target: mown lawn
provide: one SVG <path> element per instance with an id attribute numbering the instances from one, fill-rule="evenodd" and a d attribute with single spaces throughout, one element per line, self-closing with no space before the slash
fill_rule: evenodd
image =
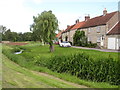
<path id="1" fill-rule="evenodd" d="M 54 72 L 53 72 L 45 67 L 40 66 L 36 66 L 35 63 L 41 61 L 39 62 L 49 61 L 51 57 L 56 56 L 61 56 L 62 58 L 63 54 L 65 56 L 69 56 L 69 55 L 81 52 L 88 54 L 93 60 L 98 60 L 98 58 L 114 58 L 115 61 L 119 60 L 118 59 L 118 53 L 108 52 L 104 52 L 93 50 L 89 50 L 73 48 L 69 47 L 71 48 L 58 47 L 60 46 L 55 45 L 55 51 L 52 53 L 49 52 L 49 46 L 47 45 L 43 46 L 39 43 L 33 43 L 23 46 L 16 46 L 18 47 L 23 50 L 24 50 L 22 54 L 17 55 L 13 55 L 11 54 L 13 58 L 20 58 L 18 59 L 20 60 L 16 62 L 19 64 L 20 64 L 20 65 L 30 69 L 42 72 L 45 72 L 53 75 L 63 79 L 69 81 L 80 84 L 85 85 L 89 87 L 96 88 L 114 88 L 119 87 L 115 85 L 111 85 L 107 83 L 95 82 L 83 80 L 80 79 L 75 76 L 71 76 L 70 74 L 66 73 L 60 73 L 62 74 Z M 3 48 L 7 48 L 11 49 L 17 47 L 15 46 L 11 46 L 13 47 L 7 46 L 3 46 Z M 10 55 L 9 57 L 12 59 Z M 13 59 L 14 62 L 15 59 Z M 21 57 L 21 61 L 20 59 Z M 27 64 L 26 62 L 27 60 Z"/>
<path id="2" fill-rule="evenodd" d="M 2 86 L 2 53 L 1 55 L 2 51 L 2 46 L 0 42 L 0 90 L 1 90 Z"/>
<path id="3" fill-rule="evenodd" d="M 36 44 L 31 44 L 33 45 L 29 44 L 31 45 L 20 46 L 20 48 L 22 48 L 26 50 L 21 54 L 19 54 L 23 56 L 27 59 L 33 59 L 37 58 L 38 60 L 39 57 L 50 58 L 52 56 L 57 55 L 61 56 L 66 55 L 70 55 L 76 53 L 82 52 L 87 54 L 91 56 L 90 57 L 96 60 L 99 58 L 104 57 L 111 57 L 115 59 L 116 60 L 118 60 L 118 53 L 110 52 L 103 52 L 95 50 L 92 50 L 80 49 L 68 47 L 67 48 L 61 47 L 60 47 L 57 45 L 55 45 L 55 51 L 52 53 L 49 52 L 49 46 L 47 45 L 43 46 L 38 43 Z"/>

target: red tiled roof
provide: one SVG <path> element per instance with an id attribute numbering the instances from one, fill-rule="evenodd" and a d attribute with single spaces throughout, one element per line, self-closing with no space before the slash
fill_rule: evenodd
<path id="1" fill-rule="evenodd" d="M 70 31 L 73 26 L 74 28 L 74 25 L 70 25 L 72 26 L 68 26 L 67 29 L 63 32 L 67 32 L 69 29 Z"/>
<path id="2" fill-rule="evenodd" d="M 56 37 L 60 37 L 63 31 L 60 32 L 56 35 Z"/>
<path id="3" fill-rule="evenodd" d="M 101 25 L 105 25 L 109 20 L 117 11 L 115 12 L 109 13 L 104 16 L 103 15 L 96 17 L 92 18 L 85 22 L 85 24 L 80 28 L 84 28 L 91 27 Z"/>
<path id="4" fill-rule="evenodd" d="M 108 35 L 116 35 L 120 34 L 120 20 L 116 25 L 111 31 L 106 34 Z"/>
<path id="5" fill-rule="evenodd" d="M 71 30 L 77 29 L 81 27 L 85 24 L 85 21 L 84 21 L 77 23 L 73 28 L 72 26 Z"/>

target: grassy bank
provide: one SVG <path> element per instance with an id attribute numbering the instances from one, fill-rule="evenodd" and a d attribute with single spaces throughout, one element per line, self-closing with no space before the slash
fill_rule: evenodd
<path id="1" fill-rule="evenodd" d="M 0 42 L 0 90 L 1 90 L 2 86 L 2 46 Z"/>
<path id="2" fill-rule="evenodd" d="M 62 81 L 63 80 L 59 80 L 54 77 L 48 76 L 50 75 L 46 76 L 46 75 L 29 70 L 22 67 L 21 67 L 8 59 L 6 56 L 2 55 L 3 59 L 3 88 L 76 88 L 80 87 L 79 85 L 75 85 L 75 84 L 72 85 L 71 83 Z"/>
<path id="3" fill-rule="evenodd" d="M 22 66 L 23 66 L 30 69 L 44 72 L 48 73 L 63 79 L 76 83 L 85 85 L 90 87 L 101 88 L 112 88 L 119 87 L 115 85 L 111 85 L 107 83 L 101 83 L 89 81 L 82 80 L 78 78 L 75 76 L 73 76 L 67 73 L 60 73 L 62 74 L 54 72 L 53 72 L 48 69 L 44 67 L 40 67 L 43 66 L 44 66 L 45 63 L 48 62 L 49 58 L 53 56 L 60 56 L 67 55 L 65 56 L 71 55 L 71 54 L 80 52 L 87 53 L 87 55 L 91 55 L 91 58 L 95 60 L 96 60 L 101 56 L 106 58 L 110 57 L 114 58 L 114 61 L 117 61 L 118 59 L 118 54 L 116 53 L 109 53 L 103 52 L 92 50 L 75 49 L 73 48 L 64 48 L 56 46 L 55 47 L 55 52 L 51 53 L 49 51 L 48 46 L 40 46 L 40 44 L 31 44 L 27 45 L 18 47 L 24 50 L 24 52 L 22 54 L 18 55 L 14 55 L 13 53 L 9 52 L 9 55 L 7 55 L 9 58 Z M 6 46 L 3 48 L 6 48 L 11 49 L 15 47 L 12 47 Z M 44 65 L 35 65 L 37 64 L 35 63 L 40 64 L 42 63 Z M 7 52 L 10 50 L 5 51 Z M 96 56 L 93 56 L 94 55 Z"/>

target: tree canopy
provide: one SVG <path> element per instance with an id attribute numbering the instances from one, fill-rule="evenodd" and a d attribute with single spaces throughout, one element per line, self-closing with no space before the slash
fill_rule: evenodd
<path id="1" fill-rule="evenodd" d="M 21 33 L 13 32 L 9 29 L 8 30 L 5 26 L 1 25 L 0 28 L 0 41 L 34 41 L 33 36 L 34 35 L 30 32 Z"/>
<path id="2" fill-rule="evenodd" d="M 73 39 L 74 43 L 74 45 L 82 46 L 86 46 L 87 42 L 87 37 L 85 36 L 85 32 L 83 31 L 79 31 L 77 30 L 74 35 Z"/>
<path id="3" fill-rule="evenodd" d="M 38 16 L 34 17 L 36 16 L 33 16 L 34 22 L 31 26 L 31 30 L 34 31 L 32 32 L 36 34 L 36 38 L 40 38 L 38 39 L 41 40 L 41 41 L 49 43 L 50 47 L 50 51 L 52 52 L 53 50 L 54 52 L 53 41 L 55 38 L 56 33 L 55 32 L 58 28 L 58 21 L 56 17 L 52 12 L 53 11 L 45 11 L 40 14 L 38 14 Z"/>

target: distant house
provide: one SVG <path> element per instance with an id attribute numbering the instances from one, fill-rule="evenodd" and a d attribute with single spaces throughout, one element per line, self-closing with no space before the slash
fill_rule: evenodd
<path id="1" fill-rule="evenodd" d="M 56 38 L 55 42 L 61 42 L 62 40 L 62 32 L 65 30 L 60 31 L 56 36 Z"/>
<path id="2" fill-rule="evenodd" d="M 64 36 L 65 34 L 68 38 L 67 40 L 71 41 L 72 43 L 73 41 L 73 36 L 76 30 L 85 31 L 85 35 L 87 36 L 88 41 L 91 41 L 93 43 L 97 43 L 98 46 L 102 48 L 111 49 L 118 49 L 119 46 L 116 44 L 118 46 L 113 45 L 114 43 L 109 42 L 113 39 L 110 39 L 111 34 L 110 36 L 109 32 L 110 34 L 110 30 L 111 32 L 115 32 L 116 30 L 119 31 L 120 29 L 113 30 L 112 31 L 113 27 L 117 26 L 115 27 L 119 26 L 119 22 L 118 24 L 119 18 L 118 20 L 119 14 L 120 12 L 116 11 L 115 12 L 107 13 L 107 12 L 106 8 L 103 12 L 103 15 L 92 18 L 91 19 L 89 15 L 87 16 L 85 16 L 85 20 L 81 22 L 77 21 L 77 23 L 71 28 L 65 32 L 64 31 Z M 116 36 L 120 35 L 118 32 L 116 35 L 114 35 L 116 34 L 112 35 L 112 37 L 117 37 L 118 39 L 119 42 L 120 37 L 118 37 Z M 71 34 L 66 34 L 69 32 Z M 66 37 L 61 38 L 63 39 Z"/>
<path id="3" fill-rule="evenodd" d="M 66 28 L 64 32 L 62 32 L 62 40 L 65 41 L 71 41 L 70 35 L 71 29 L 71 28 L 75 26 L 73 25 L 69 26 L 68 24 L 67 29 Z"/>
<path id="4" fill-rule="evenodd" d="M 79 29 L 80 27 L 84 25 L 85 22 L 84 21 L 80 22 L 78 21 L 80 20 L 76 20 L 75 24 L 70 26 L 68 25 L 66 30 L 62 33 L 62 37 L 63 41 L 69 41 L 73 43 L 73 37 L 75 33 L 75 31 Z"/>

